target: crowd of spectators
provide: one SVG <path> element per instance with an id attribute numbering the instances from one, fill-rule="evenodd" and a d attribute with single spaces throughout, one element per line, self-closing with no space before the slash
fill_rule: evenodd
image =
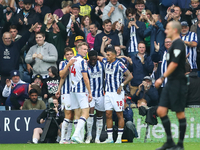
<path id="1" fill-rule="evenodd" d="M 1 77 L 0 90 L 0 105 L 5 106 L 10 106 L 14 109 L 33 109 L 46 108 L 43 103 L 38 104 L 38 100 L 43 100 L 45 104 L 47 99 L 55 95 L 58 88 L 59 82 L 58 66 L 61 61 L 66 60 L 64 56 L 64 49 L 68 47 L 72 48 L 75 56 L 77 53 L 77 45 L 81 42 L 87 42 L 89 46 L 88 52 L 92 50 L 97 51 L 99 56 L 105 56 L 106 47 L 114 47 L 120 60 L 126 65 L 134 77 L 126 88 L 126 95 L 132 96 L 132 103 L 137 104 L 138 99 L 146 99 L 148 107 L 158 105 L 160 93 L 166 81 L 158 91 L 154 86 L 154 81 L 162 75 L 166 69 L 166 62 L 165 57 L 167 51 L 171 45 L 172 41 L 165 37 L 165 30 L 166 24 L 170 21 L 175 20 L 180 22 L 182 26 L 180 38 L 185 42 L 186 48 L 186 58 L 190 69 L 188 70 L 191 78 L 191 84 L 197 84 L 196 80 L 198 80 L 200 64 L 200 6 L 199 0 L 115 0 L 70 0 L 66 1 L 56 0 L 0 0 L 0 33 L 1 37 L 0 46 L 0 73 Z M 199 105 L 200 103 L 194 96 L 196 94 L 190 94 L 195 90 L 189 90 L 188 100 L 193 99 L 192 103 L 188 102 L 188 105 Z M 189 85 L 195 88 L 196 93 L 200 93 L 198 86 Z M 25 98 L 29 100 L 24 103 Z M 83 58 L 88 59 L 87 55 Z"/>

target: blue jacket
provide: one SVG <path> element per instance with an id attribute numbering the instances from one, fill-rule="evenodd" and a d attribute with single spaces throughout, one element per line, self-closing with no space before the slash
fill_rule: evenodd
<path id="1" fill-rule="evenodd" d="M 164 46 L 165 34 L 164 32 L 165 30 L 161 22 L 157 21 L 156 23 L 157 27 L 150 25 L 144 32 L 144 37 L 151 36 L 150 43 L 151 43 L 150 48 L 150 55 L 151 57 L 155 50 L 154 43 L 154 40 L 155 42 L 160 44 L 160 49 L 163 50 L 166 48 Z"/>
<path id="2" fill-rule="evenodd" d="M 173 5 L 178 6 L 182 9 L 189 9 L 189 6 L 191 2 L 191 0 L 172 0 L 172 4 L 175 4 Z"/>
<path id="3" fill-rule="evenodd" d="M 134 86 L 139 86 L 142 82 L 144 77 L 147 76 L 151 75 L 153 71 L 154 66 L 153 61 L 152 61 L 150 56 L 145 55 L 144 58 L 144 64 L 142 64 L 140 59 L 139 59 L 137 55 L 133 57 L 132 56 L 132 60 L 133 64 L 128 66 L 128 70 L 129 69 L 131 73 L 132 71 L 133 79 L 131 81 L 131 85 Z"/>
<path id="4" fill-rule="evenodd" d="M 172 1 L 174 0 L 160 0 L 160 4 L 161 2 L 163 6 L 168 7 L 172 6 Z"/>
<path id="5" fill-rule="evenodd" d="M 140 90 L 140 92 L 138 96 L 136 96 L 136 94 L 138 90 L 137 89 L 135 93 L 132 97 L 132 101 L 136 103 L 137 105 L 137 101 L 142 98 L 144 98 L 147 102 L 147 106 L 149 106 L 149 107 L 158 105 L 159 97 L 157 89 L 152 86 L 151 86 L 149 90 L 145 92 L 144 87 L 143 85 L 141 92 Z"/>
<path id="6" fill-rule="evenodd" d="M 20 51 L 24 45 L 25 45 L 29 38 L 31 33 L 29 31 L 25 31 L 25 32 L 21 38 L 17 41 L 16 42 L 12 42 L 9 46 L 7 46 L 2 42 L 4 41 L 0 41 L 0 71 L 0 75 L 10 76 L 10 71 L 14 70 L 18 70 L 19 69 L 19 65 Z"/>
<path id="7" fill-rule="evenodd" d="M 9 96 L 6 100 L 6 106 L 12 106 L 16 109 L 19 109 L 22 105 L 23 107 L 23 104 L 25 100 L 25 99 L 29 98 L 28 92 L 29 90 L 29 84 L 17 84 L 12 90 L 10 95 Z"/>
<path id="8" fill-rule="evenodd" d="M 101 43 L 102 45 L 102 40 L 103 36 L 107 36 L 108 38 L 112 39 L 111 44 L 114 46 L 119 46 L 120 44 L 119 37 L 118 36 L 118 32 L 113 32 L 112 30 L 110 34 L 105 34 L 104 31 L 96 35 L 94 43 L 94 50 L 98 52 L 99 55 L 102 55 L 100 53 Z"/>
<path id="9" fill-rule="evenodd" d="M 144 31 L 146 30 L 146 26 L 144 22 L 136 21 L 136 23 L 139 28 L 137 29 L 136 30 L 136 37 L 138 44 L 140 41 L 144 41 Z M 126 45 L 127 50 L 128 49 L 130 42 L 130 28 L 128 28 L 128 24 L 124 27 L 123 34 L 123 44 Z"/>

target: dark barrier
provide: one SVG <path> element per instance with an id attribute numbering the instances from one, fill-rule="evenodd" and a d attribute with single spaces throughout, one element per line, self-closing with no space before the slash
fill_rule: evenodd
<path id="1" fill-rule="evenodd" d="M 26 111 L 22 110 L 17 111 L 11 110 L 13 111 L 0 111 L 0 143 L 26 143 L 27 141 L 32 139 L 33 129 L 36 127 L 44 127 L 44 124 L 38 124 L 36 121 L 38 116 L 41 114 L 42 110 L 30 110 Z"/>

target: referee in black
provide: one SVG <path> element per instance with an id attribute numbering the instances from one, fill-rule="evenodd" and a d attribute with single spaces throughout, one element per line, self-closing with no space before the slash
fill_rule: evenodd
<path id="1" fill-rule="evenodd" d="M 168 66 L 166 72 L 160 78 L 156 80 L 155 85 L 156 88 L 159 88 L 162 83 L 167 76 L 168 81 L 163 90 L 161 94 L 159 105 L 157 112 L 158 116 L 160 117 L 167 136 L 167 141 L 162 147 L 155 149 L 158 150 L 184 150 L 183 144 L 186 128 L 186 120 L 184 110 L 186 104 L 187 84 L 187 80 L 185 76 L 185 68 L 186 58 L 185 45 L 183 41 L 181 40 L 180 36 L 181 28 L 181 24 L 176 21 L 172 21 L 167 24 L 165 32 L 167 38 L 171 38 L 172 42 L 172 44 L 168 51 L 168 52 L 166 56 L 167 64 Z M 168 109 L 172 109 L 171 110 L 176 112 L 176 115 L 179 121 L 179 140 L 177 145 L 176 146 L 172 138 L 170 121 L 167 114 L 168 113 Z"/>

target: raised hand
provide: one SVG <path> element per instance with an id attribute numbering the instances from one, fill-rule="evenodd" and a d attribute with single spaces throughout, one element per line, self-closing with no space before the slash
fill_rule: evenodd
<path id="1" fill-rule="evenodd" d="M 7 79 L 6 78 L 6 83 L 7 87 L 10 87 L 11 85 L 11 80 Z"/>
<path id="2" fill-rule="evenodd" d="M 123 10 L 123 6 L 121 5 L 122 4 L 118 5 L 118 8 L 121 10 Z"/>
<path id="3" fill-rule="evenodd" d="M 12 13 L 9 14 L 9 16 L 6 12 L 6 18 L 7 22 L 9 22 L 12 16 Z"/>
<path id="4" fill-rule="evenodd" d="M 39 23 L 35 23 L 34 26 L 33 24 L 29 30 L 31 32 L 35 30 L 37 28 L 38 24 Z"/>
<path id="5" fill-rule="evenodd" d="M 157 45 L 155 40 L 154 43 L 155 51 L 158 52 L 160 48 L 160 44 L 158 43 Z"/>

